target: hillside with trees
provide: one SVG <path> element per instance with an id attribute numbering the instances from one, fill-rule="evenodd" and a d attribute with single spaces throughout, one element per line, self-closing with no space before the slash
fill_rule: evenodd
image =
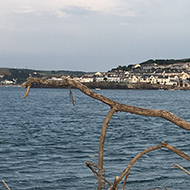
<path id="1" fill-rule="evenodd" d="M 132 69 L 133 67 L 134 69 L 134 65 L 138 64 L 142 67 L 146 65 L 149 65 L 154 64 L 158 66 L 169 65 L 175 64 L 178 63 L 188 63 L 190 62 L 190 58 L 186 58 L 188 59 L 154 59 L 156 60 L 150 59 L 144 62 L 134 64 L 130 64 L 127 66 L 118 66 L 117 68 L 113 68 L 112 71 L 117 70 L 128 71 Z"/>
<path id="2" fill-rule="evenodd" d="M 29 77 L 43 77 L 47 78 L 54 77 L 60 77 L 62 75 L 79 76 L 81 76 L 85 74 L 85 72 L 79 71 L 68 71 L 60 70 L 56 71 L 52 70 L 53 71 L 38 70 L 26 69 L 22 69 L 4 68 L 0 68 L 0 82 L 3 81 L 7 80 L 8 81 L 16 81 L 16 84 L 21 84 Z"/>

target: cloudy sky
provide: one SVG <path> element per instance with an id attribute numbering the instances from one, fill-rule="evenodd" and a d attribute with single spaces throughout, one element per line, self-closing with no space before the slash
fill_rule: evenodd
<path id="1" fill-rule="evenodd" d="M 51 70 L 107 71 L 120 65 L 125 65 L 139 63 L 151 59 L 172 59 L 190 58 L 190 0 L 1 0 L 0 5 L 0 67 L 23 68 Z"/>

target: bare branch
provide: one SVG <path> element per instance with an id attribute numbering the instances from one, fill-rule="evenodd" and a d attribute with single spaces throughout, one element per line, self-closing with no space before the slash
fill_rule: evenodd
<path id="1" fill-rule="evenodd" d="M 125 188 L 126 182 L 128 177 L 130 173 L 129 171 L 126 175 L 123 186 L 122 190 L 126 189 Z"/>
<path id="2" fill-rule="evenodd" d="M 185 159 L 190 161 L 190 156 L 186 154 L 180 150 L 164 142 L 161 142 L 161 144 L 147 148 L 135 156 L 128 165 L 127 167 L 121 175 L 117 181 L 115 185 L 115 188 L 117 184 L 118 185 L 123 178 L 135 163 L 137 160 L 145 154 L 151 151 L 153 151 L 164 147 L 165 148 L 166 148 L 174 152 L 180 156 L 181 157 Z M 113 185 L 113 187 L 112 190 L 115 190 Z"/>
<path id="3" fill-rule="evenodd" d="M 68 85 L 69 92 L 70 90 L 70 95 L 73 106 L 75 106 L 75 104 L 72 92 L 69 86 Z"/>
<path id="4" fill-rule="evenodd" d="M 161 148 L 163 147 L 165 147 L 161 144 L 147 148 L 135 156 L 130 162 L 127 167 L 121 175 L 118 180 L 116 185 L 120 183 L 120 182 L 123 178 L 129 171 L 133 165 L 134 165 L 137 160 L 145 154 L 151 151 L 153 151 Z M 112 190 L 114 190 L 113 188 Z"/>
<path id="5" fill-rule="evenodd" d="M 74 87 L 78 89 L 84 93 L 85 94 L 106 104 L 110 106 L 111 107 L 115 107 L 116 111 L 120 111 L 141 115 L 155 117 L 160 117 L 165 119 L 169 121 L 186 130 L 190 130 L 190 122 L 188 122 L 178 117 L 169 111 L 156 109 L 147 109 L 129 105 L 121 104 L 99 94 L 91 90 L 87 87 L 79 82 L 70 78 L 63 78 L 59 81 L 55 81 L 41 78 L 29 78 L 26 82 L 22 84 L 22 87 L 29 86 L 30 86 L 35 83 L 38 83 L 51 86 L 56 86 L 60 87 L 63 86 L 67 86 L 69 85 Z M 28 89 L 24 97 L 25 97 L 29 94 Z"/>
<path id="6" fill-rule="evenodd" d="M 99 145 L 99 160 L 98 165 L 99 171 L 99 175 L 98 188 L 96 189 L 101 190 L 102 184 L 102 178 L 103 162 L 103 154 L 104 144 L 106 136 L 106 132 L 107 130 L 108 124 L 111 118 L 116 111 L 114 108 L 112 108 L 107 115 L 105 119 L 103 124 L 102 129 Z"/>
<path id="7" fill-rule="evenodd" d="M 190 172 L 189 172 L 185 169 L 177 164 L 173 164 L 175 169 L 177 167 L 180 169 L 185 172 L 189 175 L 190 175 Z"/>
<path id="8" fill-rule="evenodd" d="M 163 147 L 164 147 L 174 152 L 180 156 L 181 157 L 189 161 L 190 161 L 190 156 L 186 154 L 180 150 L 164 142 L 162 142 Z"/>

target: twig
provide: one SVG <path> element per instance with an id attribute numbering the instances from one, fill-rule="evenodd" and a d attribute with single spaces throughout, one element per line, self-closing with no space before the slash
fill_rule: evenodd
<path id="1" fill-rule="evenodd" d="M 27 88 L 26 92 L 23 98 L 26 98 L 28 95 L 30 91 L 31 86 L 30 84 Z"/>
<path id="2" fill-rule="evenodd" d="M 72 92 L 69 86 L 68 87 L 68 88 L 70 92 L 70 96 L 73 106 L 75 106 L 75 104 Z"/>
<path id="3" fill-rule="evenodd" d="M 166 148 L 174 152 L 180 156 L 181 157 L 189 161 L 190 161 L 190 156 L 186 154 L 180 150 L 164 142 L 162 142 L 162 145 Z"/>
<path id="4" fill-rule="evenodd" d="M 85 162 L 86 166 L 89 167 L 92 171 L 93 172 L 96 179 L 99 180 L 99 178 L 97 177 L 98 176 L 98 172 L 94 168 L 92 168 L 92 166 L 97 167 L 98 168 L 98 166 L 95 164 L 91 162 Z M 111 186 L 113 185 L 107 180 L 104 177 L 101 178 L 108 184 Z M 91 166 L 91 165 L 93 165 Z M 104 170 L 105 170 L 105 169 Z M 96 175 L 95 175 L 96 174 Z"/>
<path id="5" fill-rule="evenodd" d="M 112 107 L 110 111 L 108 113 L 104 121 L 102 128 L 101 135 L 99 143 L 99 154 L 98 167 L 99 171 L 98 175 L 99 177 L 98 186 L 97 190 L 101 190 L 102 184 L 102 178 L 103 162 L 103 154 L 104 144 L 106 136 L 106 132 L 107 130 L 108 124 L 110 121 L 112 117 L 116 111 L 114 107 Z"/>
<path id="6" fill-rule="evenodd" d="M 107 190 L 115 190 L 117 188 L 118 189 L 119 188 L 117 184 L 119 184 L 116 182 L 120 179 L 119 178 L 117 175 L 115 178 L 114 184 Z"/>
<path id="7" fill-rule="evenodd" d="M 180 169 L 185 172 L 189 175 L 190 175 L 190 172 L 189 172 L 185 169 L 177 164 L 173 164 L 175 169 L 177 167 Z"/>
<path id="8" fill-rule="evenodd" d="M 128 177 L 130 173 L 129 171 L 126 175 L 123 186 L 122 190 L 126 189 L 125 188 L 126 182 Z"/>
<path id="9" fill-rule="evenodd" d="M 2 181 L 7 188 L 9 190 L 11 190 L 8 186 L 4 180 L 2 180 Z"/>

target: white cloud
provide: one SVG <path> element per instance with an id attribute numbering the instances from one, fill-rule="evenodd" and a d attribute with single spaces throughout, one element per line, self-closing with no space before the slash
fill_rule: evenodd
<path id="1" fill-rule="evenodd" d="M 19 14 L 22 14 L 25 13 L 23 14 L 28 13 L 34 12 L 34 9 L 30 6 L 19 6 L 17 7 L 12 11 Z"/>
<path id="2" fill-rule="evenodd" d="M 31 13 L 33 12 L 41 15 L 42 14 L 46 13 L 50 14 L 54 14 L 58 16 L 59 17 L 65 17 L 66 15 L 65 13 L 61 11 L 62 9 L 70 7 L 79 7 L 83 9 L 84 10 L 102 12 L 102 13 L 118 15 L 133 16 L 134 16 L 134 12 L 130 7 L 131 2 L 128 3 L 128 1 L 124 2 L 116 0 L 63 0 L 48 0 L 50 1 L 45 0 L 33 1 L 25 0 L 21 0 L 13 1 L 15 0 L 11 0 L 7 1 L 4 1 L 1 6 L 2 7 L 1 11 L 1 13 L 3 9 L 9 12 L 20 14 L 25 13 Z M 125 5 L 125 8 L 122 6 Z"/>
<path id="3" fill-rule="evenodd" d="M 185 7 L 185 11 L 190 4 L 189 0 L 150 0 L 47 0 L 32 1 L 28 0 L 10 0 L 1 2 L 0 13 L 4 12 L 10 12 L 18 14 L 34 13 L 38 15 L 48 14 L 53 15 L 60 17 L 65 17 L 71 14 L 61 11 L 70 7 L 78 7 L 85 11 L 85 10 L 92 11 L 100 12 L 117 16 L 122 16 L 131 17 L 138 16 L 150 13 L 157 14 L 175 14 L 175 12 L 180 13 Z"/>

